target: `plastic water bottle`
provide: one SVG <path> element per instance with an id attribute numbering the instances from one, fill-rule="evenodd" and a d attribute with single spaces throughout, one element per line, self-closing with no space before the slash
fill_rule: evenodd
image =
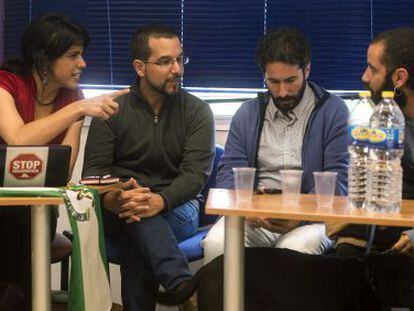
<path id="1" fill-rule="evenodd" d="M 352 207 L 357 208 L 361 208 L 364 206 L 366 194 L 367 169 L 367 165 L 369 146 L 369 122 L 374 109 L 374 105 L 370 98 L 371 95 L 369 91 L 359 92 L 360 99 L 351 111 L 348 123 L 348 127 L 349 145 L 348 149 L 350 158 L 349 160 L 348 173 L 348 197 Z"/>
<path id="2" fill-rule="evenodd" d="M 370 121 L 370 146 L 368 168 L 367 197 L 367 208 L 374 211 L 387 212 L 398 212 L 400 207 L 402 198 L 402 177 L 401 158 L 403 154 L 403 147 L 405 120 L 403 115 L 400 109 L 393 99 L 393 92 L 382 92 L 383 99 L 376 107 Z"/>

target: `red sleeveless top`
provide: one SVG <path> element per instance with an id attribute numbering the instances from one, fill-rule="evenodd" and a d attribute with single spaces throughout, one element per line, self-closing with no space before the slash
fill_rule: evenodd
<path id="1" fill-rule="evenodd" d="M 27 77 L 23 77 L 0 69 L 0 87 L 7 91 L 13 98 L 18 112 L 25 124 L 34 121 L 35 102 L 36 88 L 34 79 L 31 74 Z M 81 89 L 72 90 L 64 88 L 61 88 L 55 100 L 53 113 L 54 112 L 71 103 L 79 99 L 84 98 Z M 66 131 L 65 129 L 47 144 L 60 144 L 64 138 Z M 4 140 L 0 136 L 0 144 L 5 144 Z"/>

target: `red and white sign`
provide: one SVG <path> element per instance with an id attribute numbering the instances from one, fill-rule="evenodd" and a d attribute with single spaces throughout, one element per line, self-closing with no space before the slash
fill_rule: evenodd
<path id="1" fill-rule="evenodd" d="M 43 161 L 38 157 L 34 154 L 20 154 L 11 161 L 9 165 L 9 170 L 10 174 L 14 176 L 17 179 L 32 179 L 34 178 L 43 171 Z"/>

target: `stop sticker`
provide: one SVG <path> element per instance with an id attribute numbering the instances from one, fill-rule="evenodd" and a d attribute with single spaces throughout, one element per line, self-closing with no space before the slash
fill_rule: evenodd
<path id="1" fill-rule="evenodd" d="M 17 179 L 32 179 L 42 172 L 43 166 L 43 161 L 34 154 L 20 154 L 10 162 L 9 168 L 9 172 Z"/>

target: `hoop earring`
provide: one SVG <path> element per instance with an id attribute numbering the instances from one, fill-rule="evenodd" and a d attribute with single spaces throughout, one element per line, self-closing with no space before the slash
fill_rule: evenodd
<path id="1" fill-rule="evenodd" d="M 42 83 L 44 88 L 45 87 L 48 85 L 48 76 L 47 71 L 44 71 L 43 76 Z"/>
<path id="2" fill-rule="evenodd" d="M 403 93 L 398 87 L 394 87 L 394 95 L 397 97 L 399 97 L 403 95 Z"/>

